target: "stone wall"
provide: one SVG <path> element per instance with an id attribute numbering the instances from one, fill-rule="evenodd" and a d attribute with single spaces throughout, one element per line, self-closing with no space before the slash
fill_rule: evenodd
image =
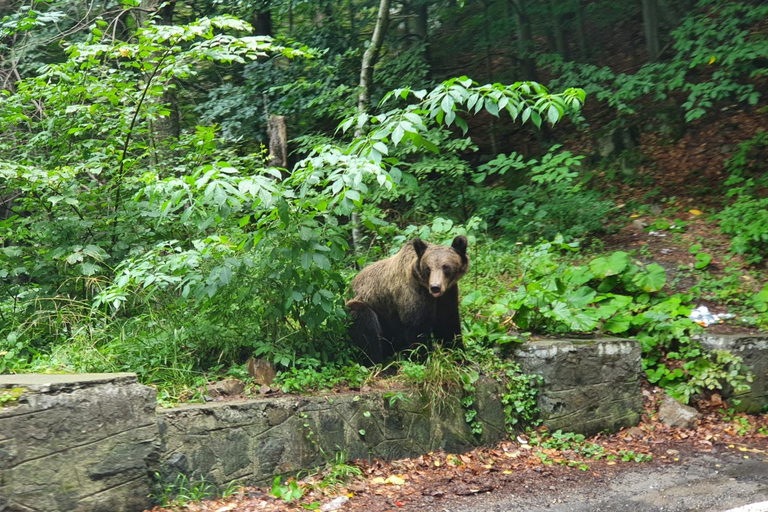
<path id="1" fill-rule="evenodd" d="M 157 447 L 156 394 L 154 389 L 138 384 L 134 374 L 81 374 L 77 375 L 16 375 L 0 376 L 0 396 L 5 398 L 0 409 L 0 512 L 34 511 L 123 512 L 142 510 L 150 505 L 148 497 L 151 483 L 150 472 L 158 460 Z"/>
<path id="2" fill-rule="evenodd" d="M 415 394 L 406 394 L 404 399 L 391 400 L 377 393 L 333 395 L 318 397 L 291 397 L 182 406 L 160 411 L 158 416 L 162 446 L 164 472 L 171 476 L 181 472 L 195 479 L 201 476 L 221 486 L 234 480 L 262 483 L 271 481 L 275 475 L 291 473 L 323 464 L 338 452 L 343 452 L 348 459 L 365 459 L 375 457 L 389 459 L 413 456 L 440 449 L 450 452 L 463 452 L 482 444 L 494 444 L 505 437 L 504 415 L 499 398 L 500 386 L 491 380 L 477 384 L 477 419 L 483 427 L 482 435 L 474 436 L 464 418 L 464 412 L 456 397 L 439 414 Z"/>
<path id="3" fill-rule="evenodd" d="M 634 340 L 605 338 L 588 340 L 576 339 L 565 339 L 533 341 L 522 346 L 515 355 L 524 372 L 541 376 L 542 381 L 539 387 L 538 403 L 544 423 L 550 430 L 572 431 L 589 435 L 605 430 L 615 431 L 623 427 L 637 425 L 643 406 L 639 378 L 642 372 L 641 351 L 639 344 Z"/>
<path id="4" fill-rule="evenodd" d="M 99 375 L 17 375 L 0 377 L 0 511 L 139 511 L 149 506 L 147 495 L 151 490 L 155 470 L 171 483 L 179 473 L 223 486 L 235 480 L 249 484 L 270 482 L 276 474 L 288 474 L 322 464 L 341 451 L 349 459 L 379 457 L 387 459 L 417 455 L 439 449 L 460 453 L 480 444 L 493 444 L 505 437 L 503 406 L 500 400 L 501 386 L 490 379 L 476 383 L 475 406 L 483 435 L 472 434 L 457 395 L 438 412 L 415 394 L 402 393 L 399 399 L 377 392 L 190 404 L 155 411 L 155 390 L 138 384 L 133 374 Z M 636 342 L 625 340 L 556 340 L 530 342 L 516 354 L 525 371 L 542 375 L 538 398 L 546 427 L 588 434 L 635 424 L 640 415 L 640 349 Z"/>
<path id="5" fill-rule="evenodd" d="M 736 395 L 729 389 L 725 389 L 725 398 L 735 398 L 740 402 L 731 404 L 738 410 L 753 413 L 759 413 L 768 409 L 768 335 L 716 335 L 708 334 L 700 337 L 701 346 L 708 350 L 728 350 L 734 355 L 741 357 L 745 365 L 753 373 L 753 381 L 749 392 Z"/>

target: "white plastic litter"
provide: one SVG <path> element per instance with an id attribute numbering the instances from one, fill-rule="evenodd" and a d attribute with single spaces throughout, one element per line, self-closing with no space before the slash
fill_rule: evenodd
<path id="1" fill-rule="evenodd" d="M 346 496 L 341 496 L 321 506 L 320 509 L 321 512 L 330 512 L 339 510 L 345 503 L 349 501 L 349 498 Z"/>
<path id="2" fill-rule="evenodd" d="M 715 314 L 711 313 L 707 306 L 699 306 L 690 313 L 689 318 L 700 325 L 705 326 L 721 323 L 727 319 L 733 318 L 735 315 L 727 313 Z"/>

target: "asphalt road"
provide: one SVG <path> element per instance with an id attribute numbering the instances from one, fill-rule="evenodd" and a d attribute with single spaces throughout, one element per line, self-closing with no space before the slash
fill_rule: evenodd
<path id="1" fill-rule="evenodd" d="M 679 463 L 666 465 L 652 464 L 618 468 L 615 472 L 603 471 L 598 479 L 590 478 L 580 482 L 577 477 L 566 485 L 560 485 L 556 482 L 533 489 L 499 489 L 489 493 L 438 502 L 423 511 L 438 512 L 731 512 L 768 512 L 768 455 L 764 453 L 747 453 L 734 450 L 728 450 L 718 453 L 696 454 L 683 458 Z"/>

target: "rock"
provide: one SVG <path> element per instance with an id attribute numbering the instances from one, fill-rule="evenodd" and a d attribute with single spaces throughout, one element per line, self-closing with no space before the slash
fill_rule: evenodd
<path id="1" fill-rule="evenodd" d="M 690 429 L 695 427 L 700 414 L 692 407 L 682 404 L 670 396 L 666 396 L 659 408 L 658 417 L 661 422 L 671 427 Z"/>
<path id="2" fill-rule="evenodd" d="M 260 384 L 270 385 L 273 383 L 276 376 L 276 369 L 270 362 L 264 359 L 258 359 L 250 358 L 247 362 L 247 367 L 249 374 L 253 379 L 255 383 Z"/>
<path id="3" fill-rule="evenodd" d="M 227 379 L 225 380 L 214 383 L 208 387 L 208 394 L 213 397 L 224 396 L 235 396 L 242 395 L 245 389 L 245 384 L 238 379 Z"/>
<path id="4" fill-rule="evenodd" d="M 614 157 L 623 151 L 633 149 L 638 146 L 640 134 L 639 129 L 635 126 L 628 126 L 626 127 L 617 127 L 607 131 L 597 138 L 596 143 L 598 153 L 600 157 L 605 158 Z"/>
<path id="5" fill-rule="evenodd" d="M 272 389 L 267 385 L 263 385 L 259 387 L 259 393 L 263 395 L 264 395 L 268 394 L 272 392 Z"/>

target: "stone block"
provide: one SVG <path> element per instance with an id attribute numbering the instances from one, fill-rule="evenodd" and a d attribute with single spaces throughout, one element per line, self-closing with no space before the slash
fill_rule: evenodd
<path id="1" fill-rule="evenodd" d="M 642 397 L 639 378 L 642 373 L 641 352 L 639 344 L 633 340 L 608 338 L 586 340 L 578 339 L 566 339 L 531 341 L 518 349 L 515 357 L 524 372 L 541 376 L 538 401 L 544 425 L 550 429 L 591 435 L 604 430 L 613 431 L 638 423 L 642 409 Z"/>
<path id="2" fill-rule="evenodd" d="M 736 399 L 739 403 L 732 402 L 733 407 L 740 411 L 752 413 L 757 413 L 768 411 L 768 335 L 718 335 L 706 334 L 699 338 L 701 346 L 707 350 L 726 350 L 743 359 L 743 364 L 753 373 L 753 381 L 749 392 L 734 394 L 732 389 L 725 389 L 724 397 Z"/>
<path id="3" fill-rule="evenodd" d="M 10 398 L 0 408 L 0 512 L 39 510 L 50 512 L 125 512 L 145 509 L 150 505 L 151 474 L 159 457 L 157 450 L 156 394 L 154 389 L 138 384 L 135 374 L 80 374 L 76 375 L 0 375 L 0 394 Z"/>

